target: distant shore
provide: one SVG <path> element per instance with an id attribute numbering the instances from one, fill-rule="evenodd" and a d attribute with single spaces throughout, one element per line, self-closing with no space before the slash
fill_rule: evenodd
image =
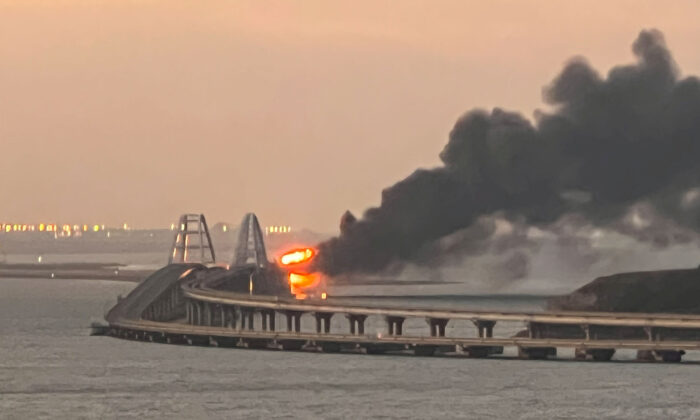
<path id="1" fill-rule="evenodd" d="M 66 279 L 107 280 L 135 282 L 140 282 L 155 270 L 133 270 L 122 264 L 112 263 L 78 263 L 72 262 L 70 263 L 0 263 L 0 278 L 33 278 Z"/>

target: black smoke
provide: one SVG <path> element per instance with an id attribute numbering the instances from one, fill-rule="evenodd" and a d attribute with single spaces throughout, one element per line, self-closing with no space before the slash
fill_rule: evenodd
<path id="1" fill-rule="evenodd" d="M 527 244 L 527 227 L 550 229 L 556 233 L 561 231 L 561 221 L 572 214 L 584 224 L 611 229 L 660 246 L 690 239 L 700 228 L 699 193 L 700 179 L 700 80 L 695 77 L 681 78 L 661 33 L 655 30 L 644 30 L 631 47 L 637 61 L 633 64 L 614 67 L 604 78 L 581 58 L 572 59 L 542 94 L 555 111 L 537 114 L 535 125 L 519 114 L 498 109 L 469 111 L 457 121 L 440 156 L 444 166 L 433 169 L 420 169 L 382 192 L 381 206 L 367 210 L 359 221 L 350 213 L 344 214 L 341 235 L 319 245 L 319 268 L 330 275 L 353 272 L 376 272 L 401 263 L 424 265 L 440 264 L 455 256 L 477 255 L 487 249 L 505 253 L 511 245 L 516 248 Z M 520 250 L 505 259 L 519 275 L 527 271 L 527 257 Z M 511 231 L 504 235 L 496 235 L 493 216 L 513 222 Z M 584 246 L 563 234 L 561 243 Z"/>

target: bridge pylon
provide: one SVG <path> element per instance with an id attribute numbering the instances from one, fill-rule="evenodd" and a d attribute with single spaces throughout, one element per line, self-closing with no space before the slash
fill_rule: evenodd
<path id="1" fill-rule="evenodd" d="M 176 231 L 169 256 L 169 264 L 178 263 L 190 263 L 213 264 L 216 260 L 215 253 L 204 214 L 182 214 L 176 227 Z"/>
<path id="2" fill-rule="evenodd" d="M 257 217 L 254 213 L 247 213 L 243 219 L 239 231 L 239 235 L 234 257 L 233 266 L 241 267 L 245 266 L 254 265 L 258 268 L 265 268 L 269 265 L 262 233 Z"/>

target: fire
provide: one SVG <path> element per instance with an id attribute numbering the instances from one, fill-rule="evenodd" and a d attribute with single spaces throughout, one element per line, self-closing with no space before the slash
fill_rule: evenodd
<path id="1" fill-rule="evenodd" d="M 318 273 L 304 274 L 291 272 L 288 277 L 290 285 L 295 288 L 309 288 L 317 286 L 320 282 L 320 276 Z"/>
<path id="2" fill-rule="evenodd" d="M 309 248 L 304 248 L 291 251 L 286 253 L 280 257 L 280 261 L 282 265 L 286 265 L 299 264 L 308 261 L 314 257 L 315 253 L 313 249 Z"/>
<path id="3" fill-rule="evenodd" d="M 322 289 L 324 288 L 321 274 L 317 272 L 310 272 L 308 263 L 315 257 L 316 251 L 311 248 L 299 248 L 287 252 L 280 257 L 279 261 L 282 266 L 287 267 L 287 277 L 291 293 L 298 299 L 304 299 L 311 296 L 324 296 L 327 294 Z"/>

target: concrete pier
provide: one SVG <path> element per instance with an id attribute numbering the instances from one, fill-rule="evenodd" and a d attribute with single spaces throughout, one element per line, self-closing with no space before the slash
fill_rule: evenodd
<path id="1" fill-rule="evenodd" d="M 313 313 L 316 321 L 316 332 L 320 334 L 323 333 L 328 334 L 331 330 L 331 326 L 330 322 L 333 315 L 333 313 L 323 312 Z"/>
<path id="2" fill-rule="evenodd" d="M 349 321 L 350 329 L 350 334 L 355 335 L 355 334 L 364 335 L 364 325 L 367 315 L 347 314 L 346 316 Z"/>
<path id="3" fill-rule="evenodd" d="M 400 336 L 403 332 L 403 324 L 405 320 L 404 317 L 388 316 L 387 315 L 386 320 L 388 328 L 388 335 L 396 335 Z"/>
<path id="4" fill-rule="evenodd" d="M 430 327 L 430 335 L 433 337 L 445 337 L 446 326 L 450 319 L 440 318 L 427 318 L 426 320 Z"/>
<path id="5" fill-rule="evenodd" d="M 301 332 L 301 317 L 304 312 L 298 311 L 283 311 L 286 317 L 287 325 L 287 332 Z"/>

